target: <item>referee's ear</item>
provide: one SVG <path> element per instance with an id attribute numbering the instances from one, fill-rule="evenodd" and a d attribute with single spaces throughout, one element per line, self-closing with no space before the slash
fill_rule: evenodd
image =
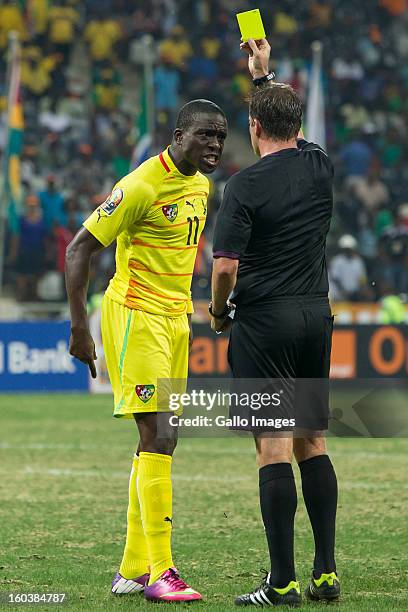
<path id="1" fill-rule="evenodd" d="M 258 138 L 260 137 L 263 131 L 263 129 L 262 125 L 259 120 L 260 119 L 252 119 L 251 117 L 251 121 L 253 122 L 255 134 Z"/>

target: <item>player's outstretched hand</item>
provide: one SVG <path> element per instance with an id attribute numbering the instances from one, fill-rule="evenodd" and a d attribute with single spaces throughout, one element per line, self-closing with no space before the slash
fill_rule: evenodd
<path id="1" fill-rule="evenodd" d="M 260 78 L 269 74 L 269 62 L 271 47 L 266 39 L 257 40 L 249 39 L 246 43 L 242 42 L 239 47 L 248 54 L 248 67 L 253 79 Z"/>
<path id="2" fill-rule="evenodd" d="M 94 341 L 88 330 L 84 329 L 76 329 L 72 328 L 69 345 L 69 351 L 71 355 L 88 365 L 92 378 L 96 378 L 97 376 L 96 367 L 94 362 L 97 358 Z"/>

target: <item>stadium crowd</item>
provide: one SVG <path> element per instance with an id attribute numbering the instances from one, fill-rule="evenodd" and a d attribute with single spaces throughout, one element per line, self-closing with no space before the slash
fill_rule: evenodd
<path id="1" fill-rule="evenodd" d="M 65 247 L 90 211 L 104 199 L 117 179 L 127 173 L 138 135 L 135 120 L 141 71 L 140 54 L 147 32 L 154 38 L 155 138 L 151 153 L 156 153 L 169 142 L 170 130 L 180 105 L 189 98 L 208 97 L 221 105 L 229 119 L 230 130 L 241 136 L 242 147 L 248 147 L 246 97 L 251 88 L 246 59 L 241 53 L 235 13 L 253 8 L 248 0 L 151 0 L 148 11 L 144 0 L 57 0 L 5 0 L 0 7 L 0 110 L 6 111 L 6 65 L 8 33 L 16 29 L 22 42 L 22 78 L 25 122 L 22 164 L 23 201 L 19 210 L 9 209 L 6 251 L 6 284 L 19 300 L 64 299 L 63 274 Z M 333 300 L 374 301 L 387 294 L 408 294 L 408 150 L 405 145 L 408 134 L 408 0 L 374 0 L 368 4 L 357 0 L 282 0 L 277 4 L 258 0 L 272 49 L 273 67 L 279 80 L 292 84 L 306 101 L 312 41 L 322 40 L 324 51 L 324 86 L 326 97 L 327 148 L 336 165 L 335 214 L 329 241 L 329 272 Z M 226 179 L 240 168 L 240 156 L 228 152 L 214 179 L 208 225 L 200 245 L 192 296 L 208 299 L 211 262 L 211 240 L 215 216 Z M 103 290 L 113 270 L 113 248 L 102 252 L 92 274 L 92 293 Z M 3 112 L 0 127 L 0 150 L 4 153 L 7 115 Z"/>

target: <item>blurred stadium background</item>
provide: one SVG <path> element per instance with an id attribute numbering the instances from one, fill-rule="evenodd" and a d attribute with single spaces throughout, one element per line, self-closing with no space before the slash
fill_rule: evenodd
<path id="1" fill-rule="evenodd" d="M 226 376 L 226 338 L 211 335 L 207 322 L 213 227 L 226 179 L 240 168 L 255 161 L 249 145 L 245 97 L 251 89 L 245 57 L 241 56 L 235 13 L 259 6 L 272 48 L 272 66 L 279 80 L 291 83 L 300 93 L 308 110 L 307 136 L 317 132 L 325 141 L 336 168 L 334 215 L 328 245 L 331 302 L 336 315 L 332 376 L 339 379 L 407 377 L 408 211 L 408 0 L 256 0 L 149 0 L 2 0 L 0 6 L 0 457 L 1 536 L 0 591 L 67 589 L 73 596 L 75 609 L 143 607 L 143 602 L 108 602 L 107 586 L 120 558 L 125 525 L 127 473 L 135 439 L 132 428 L 110 420 L 111 398 L 89 395 L 88 369 L 68 357 L 69 321 L 63 280 L 64 250 L 85 218 L 104 200 L 117 179 L 168 144 L 178 107 L 190 98 L 207 97 L 220 104 L 228 115 L 230 131 L 221 168 L 213 175 L 207 227 L 200 243 L 193 284 L 196 336 L 190 364 L 192 376 Z M 176 543 L 178 560 L 209 597 L 210 609 L 223 610 L 238 589 L 258 580 L 252 571 L 266 563 L 256 499 L 256 479 L 249 441 L 182 440 L 175 467 Z M 405 527 L 401 517 L 406 509 L 406 440 L 343 440 L 332 440 L 333 457 L 340 477 L 339 565 L 348 586 L 349 610 L 406 609 L 407 594 L 403 584 Z M 94 261 L 89 294 L 92 330 L 97 343 L 99 377 L 90 390 L 110 392 L 98 332 L 100 298 L 114 269 L 114 248 L 108 248 Z M 297 549 L 303 560 L 312 557 L 304 507 L 300 505 Z M 314 40 L 322 42 L 322 63 L 312 71 Z M 300 570 L 303 581 L 310 569 L 305 564 Z M 324 114 L 317 111 L 323 100 Z"/>

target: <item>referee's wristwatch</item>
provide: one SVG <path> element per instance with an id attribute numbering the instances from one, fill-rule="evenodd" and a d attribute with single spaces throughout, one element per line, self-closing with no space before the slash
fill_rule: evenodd
<path id="1" fill-rule="evenodd" d="M 211 316 L 216 319 L 225 319 L 231 311 L 231 307 L 227 302 L 224 309 L 222 313 L 218 314 L 215 314 L 212 309 L 212 300 L 209 304 L 209 308 L 208 309 Z"/>
<path id="2" fill-rule="evenodd" d="M 274 80 L 276 75 L 275 74 L 275 73 L 271 71 L 270 73 L 259 78 L 253 79 L 253 84 L 255 87 L 259 87 Z"/>

